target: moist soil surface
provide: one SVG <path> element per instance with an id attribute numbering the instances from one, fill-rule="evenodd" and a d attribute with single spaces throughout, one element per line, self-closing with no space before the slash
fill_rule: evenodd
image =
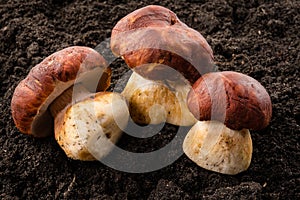
<path id="1" fill-rule="evenodd" d="M 300 5 L 299 1 L 270 1 L 256 0 L 248 1 L 214 0 L 210 1 L 196 0 L 188 2 L 182 1 L 116 1 L 70 0 L 66 1 L 50 0 L 34 0 L 30 1 L 16 0 L 0 1 L 0 44 L 1 82 L 0 161 L 0 199 L 300 199 L 300 147 L 299 143 L 300 107 L 300 62 L 299 54 L 300 44 Z M 269 92 L 273 106 L 273 115 L 269 126 L 261 131 L 251 131 L 253 146 L 252 162 L 248 170 L 237 175 L 225 175 L 209 171 L 199 167 L 183 155 L 169 165 L 158 170 L 146 173 L 133 173 L 123 172 L 109 167 L 99 161 L 89 162 L 78 161 L 67 158 L 53 137 L 38 139 L 20 133 L 15 126 L 11 116 L 10 103 L 15 87 L 24 78 L 32 68 L 50 54 L 67 47 L 77 45 L 94 48 L 110 36 L 112 28 L 123 17 L 134 10 L 150 4 L 162 5 L 174 11 L 181 20 L 189 26 L 201 32 L 213 49 L 216 65 L 220 71 L 230 70 L 244 73 L 258 80 Z M 137 138 L 125 134 L 118 143 L 120 148 L 133 152 L 149 152 L 162 148 L 176 137 L 177 127 L 166 125 L 152 137 L 144 138 Z M 121 59 L 115 59 L 111 64 L 113 71 L 111 91 L 119 80 L 129 69 Z M 153 131 L 155 127 L 149 126 L 142 134 Z M 128 160 L 127 164 L 140 165 L 134 161 Z M 167 159 L 172 156 L 172 152 L 163 156 Z M 120 158 L 125 166 L 127 161 Z"/>

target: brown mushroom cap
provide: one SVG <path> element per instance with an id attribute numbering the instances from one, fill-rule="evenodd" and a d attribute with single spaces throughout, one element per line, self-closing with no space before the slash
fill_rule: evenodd
<path id="1" fill-rule="evenodd" d="M 193 84 L 201 75 L 215 70 L 213 62 L 213 54 L 211 49 L 207 42 L 202 35 L 179 20 L 173 12 L 164 7 L 151 5 L 144 7 L 133 12 L 121 19 L 112 30 L 111 47 L 114 54 L 123 58 L 129 67 L 134 69 L 138 73 L 144 77 L 149 79 L 156 80 L 169 79 L 174 80 L 178 79 L 178 76 L 173 76 L 172 68 L 181 74 Z"/>
<path id="2" fill-rule="evenodd" d="M 218 72 L 205 74 L 193 85 L 193 89 L 189 92 L 187 100 L 189 109 L 198 120 L 202 121 L 215 120 L 223 122 L 228 127 L 234 130 L 248 129 L 257 130 L 264 128 L 269 124 L 272 113 L 272 106 L 270 97 L 265 88 L 256 80 L 246 75 L 236 72 L 226 71 L 224 72 Z"/>
<path id="3" fill-rule="evenodd" d="M 103 90 L 108 89 L 110 82 L 110 75 L 111 71 L 107 68 L 107 64 L 104 58 L 99 53 L 92 49 L 87 47 L 73 46 L 54 53 L 46 58 L 39 64 L 32 68 L 26 78 L 19 83 L 14 92 L 11 104 L 12 116 L 15 124 L 20 131 L 26 134 L 31 134 L 37 137 L 41 137 L 49 135 L 53 133 L 53 119 L 48 109 L 48 107 L 51 103 L 54 100 L 68 88 L 73 85 L 75 81 L 86 79 L 88 77 L 97 75 L 99 79 L 103 73 L 105 80 L 102 79 L 102 83 L 98 85 Z"/>

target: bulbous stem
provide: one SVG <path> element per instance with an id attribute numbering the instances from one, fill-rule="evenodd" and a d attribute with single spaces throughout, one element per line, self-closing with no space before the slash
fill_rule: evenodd
<path id="1" fill-rule="evenodd" d="M 251 162 L 252 154 L 252 142 L 250 133 L 248 129 L 236 130 L 229 129 L 225 125 L 220 122 L 216 121 L 199 121 L 194 125 L 188 133 L 184 141 L 183 146 L 183 150 L 188 157 L 199 166 L 209 170 L 225 174 L 236 174 L 246 170 L 249 166 Z"/>

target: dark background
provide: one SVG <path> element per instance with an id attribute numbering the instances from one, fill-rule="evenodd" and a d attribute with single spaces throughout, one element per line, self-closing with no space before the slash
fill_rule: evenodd
<path id="1" fill-rule="evenodd" d="M 202 0 L 186 2 L 182 1 L 117 1 L 71 0 L 62 2 L 57 0 L 36 0 L 28 1 L 12 0 L 8 1 L 0 0 L 0 61 L 1 65 L 0 80 L 1 85 L 0 158 L 0 199 L 184 199 L 300 199 L 299 127 L 300 121 L 300 89 L 299 59 L 300 5 L 299 1 L 275 1 L 252 0 L 248 1 L 220 0 L 207 1 Z M 116 171 L 98 162 L 81 162 L 68 159 L 53 138 L 37 139 L 21 134 L 14 126 L 10 112 L 10 102 L 14 89 L 20 80 L 26 76 L 30 69 L 47 56 L 65 47 L 76 45 L 95 47 L 105 39 L 110 37 L 111 30 L 118 20 L 135 9 L 151 4 L 162 5 L 174 11 L 183 22 L 202 33 L 212 47 L 219 70 L 232 70 L 244 73 L 260 81 L 270 94 L 273 105 L 273 115 L 270 125 L 262 131 L 251 131 L 254 151 L 251 165 L 247 171 L 235 176 L 223 175 L 205 170 L 197 166 L 184 155 L 171 165 L 155 172 L 140 174 L 133 174 Z M 168 143 L 174 136 L 175 127 L 167 126 L 162 132 L 151 138 L 140 140 L 124 136 L 118 145 L 133 151 L 151 151 Z M 126 65 L 119 59 L 112 64 L 115 82 L 127 69 Z"/>

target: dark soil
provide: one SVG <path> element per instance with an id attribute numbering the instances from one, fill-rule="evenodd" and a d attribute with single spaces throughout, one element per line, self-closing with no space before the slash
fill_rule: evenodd
<path id="1" fill-rule="evenodd" d="M 56 0 L 34 0 L 30 1 L 20 0 L 0 0 L 0 40 L 1 85 L 0 158 L 0 199 L 300 199 L 300 127 L 300 52 L 300 2 L 295 0 L 273 1 L 253 0 L 249 1 L 217 0 L 210 1 L 196 0 L 190 2 L 178 1 L 117 1 L 69 0 L 64 2 Z M 53 138 L 37 139 L 21 134 L 14 125 L 10 112 L 10 102 L 14 89 L 20 80 L 24 78 L 32 67 L 54 52 L 69 46 L 80 45 L 94 48 L 105 39 L 110 37 L 111 30 L 118 20 L 135 9 L 150 4 L 157 4 L 165 6 L 175 12 L 181 20 L 191 27 L 201 32 L 213 49 L 217 66 L 221 70 L 232 70 L 244 73 L 260 81 L 270 94 L 273 105 L 273 115 L 270 125 L 262 131 L 251 131 L 254 151 L 251 165 L 247 171 L 235 176 L 224 175 L 208 171 L 197 166 L 184 155 L 171 165 L 153 172 L 138 174 L 121 172 L 110 168 L 99 162 L 82 162 L 68 159 Z M 142 151 L 147 152 L 164 145 L 174 137 L 174 127 L 165 127 L 164 131 L 149 139 L 136 139 L 126 136 L 122 138 L 119 145 L 123 148 L 138 152 Z M 114 83 L 127 69 L 122 61 L 118 60 L 112 64 L 114 75 Z"/>

